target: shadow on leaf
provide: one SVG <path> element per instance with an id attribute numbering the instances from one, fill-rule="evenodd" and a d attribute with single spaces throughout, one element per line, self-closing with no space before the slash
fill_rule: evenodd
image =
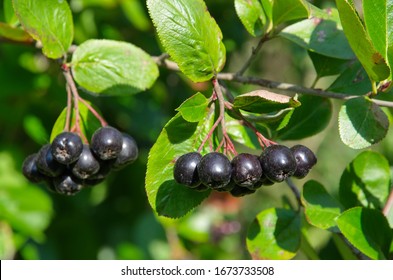
<path id="1" fill-rule="evenodd" d="M 159 215 L 171 218 L 179 218 L 185 215 L 190 211 L 201 203 L 205 198 L 209 196 L 210 191 L 198 192 L 184 186 L 178 184 L 173 180 L 167 180 L 159 186 L 156 198 L 156 210 Z"/>

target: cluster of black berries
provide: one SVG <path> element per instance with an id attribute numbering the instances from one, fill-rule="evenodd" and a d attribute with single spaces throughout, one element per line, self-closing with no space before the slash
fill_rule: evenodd
<path id="1" fill-rule="evenodd" d="M 71 132 L 63 132 L 56 136 L 52 143 L 44 145 L 38 152 L 27 157 L 24 162 L 22 167 L 23 173 L 28 180 L 34 183 L 45 181 L 50 190 L 61 194 L 70 195 L 77 194 L 84 186 L 93 186 L 103 181 L 111 170 L 117 170 L 135 161 L 138 155 L 138 150 L 136 142 L 132 137 L 109 126 L 105 126 L 95 131 L 91 139 L 91 145 L 83 144 L 79 135 Z"/>
<path id="2" fill-rule="evenodd" d="M 298 178 L 304 178 L 313 166 L 317 163 L 317 159 L 313 152 L 308 148 L 302 145 L 296 145 L 291 148 L 281 145 L 273 145 L 266 148 L 260 156 L 245 153 L 239 154 L 230 161 L 224 154 L 216 152 L 209 153 L 203 156 L 196 152 L 187 153 L 178 158 L 174 167 L 174 178 L 177 183 L 184 185 L 199 191 L 203 191 L 210 188 L 217 191 L 229 191 L 233 196 L 238 197 L 253 193 L 263 185 L 271 185 L 277 182 L 281 182 L 291 176 Z"/>

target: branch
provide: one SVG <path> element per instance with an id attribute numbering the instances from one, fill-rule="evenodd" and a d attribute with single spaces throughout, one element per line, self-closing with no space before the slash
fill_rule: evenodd
<path id="1" fill-rule="evenodd" d="M 238 76 L 240 76 L 244 74 L 244 73 L 249 67 L 253 61 L 263 45 L 263 43 L 269 40 L 270 39 L 269 36 L 267 36 L 267 34 L 261 38 L 256 47 L 252 49 L 252 52 L 250 56 L 246 62 L 243 66 L 237 73 Z"/>
<path id="2" fill-rule="evenodd" d="M 235 73 L 217 73 L 217 79 L 220 80 L 230 81 L 245 84 L 249 84 L 258 85 L 267 88 L 280 90 L 293 93 L 299 93 L 301 94 L 343 100 L 347 100 L 364 96 L 369 96 L 369 94 L 361 95 L 350 94 L 327 91 L 320 89 L 316 89 L 305 87 L 299 85 L 274 81 L 269 80 L 251 76 L 247 76 L 239 75 Z M 160 56 L 158 57 L 152 57 L 155 62 L 160 66 L 174 71 L 180 71 L 179 67 L 175 62 L 164 59 Z M 375 99 L 370 99 L 373 103 L 379 106 L 393 108 L 393 102 Z"/>
<path id="3" fill-rule="evenodd" d="M 348 247 L 355 256 L 360 260 L 370 260 L 370 258 L 369 257 L 365 255 L 350 243 L 346 237 L 340 232 L 339 232 L 337 233 L 336 233 L 343 241 Z"/>
<path id="4" fill-rule="evenodd" d="M 287 184 L 295 196 L 296 199 L 300 210 L 301 206 L 302 208 L 301 195 L 297 187 L 293 182 L 291 179 L 292 178 L 287 178 L 286 181 Z"/>

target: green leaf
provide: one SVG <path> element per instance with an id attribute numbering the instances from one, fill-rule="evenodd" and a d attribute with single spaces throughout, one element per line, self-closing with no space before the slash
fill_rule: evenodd
<path id="1" fill-rule="evenodd" d="M 330 99 L 304 95 L 299 98 L 299 100 L 303 105 L 295 109 L 287 125 L 276 133 L 276 138 L 283 140 L 296 140 L 301 139 L 312 136 L 316 134 L 325 129 L 329 122 L 331 118 L 332 112 L 332 107 Z"/>
<path id="2" fill-rule="evenodd" d="M 389 252 L 390 244 L 392 240 L 392 230 L 382 213 L 376 210 L 359 207 L 355 207 L 346 211 L 339 216 L 337 220 L 337 224 L 341 232 L 348 240 L 352 244 L 364 254 L 373 259 L 386 259 L 386 257 Z"/>
<path id="3" fill-rule="evenodd" d="M 340 215 L 343 208 L 339 202 L 335 199 L 325 190 L 324 186 L 316 181 L 311 180 L 304 185 L 301 199 L 303 204 L 305 208 L 305 213 L 307 221 L 312 225 L 322 229 L 326 229 L 328 230 L 335 231 L 336 224 L 335 219 Z"/>
<path id="4" fill-rule="evenodd" d="M 247 248 L 253 259 L 272 259 L 276 260 L 281 259 L 290 259 L 295 256 L 300 246 L 301 234 L 301 228 L 300 217 L 298 213 L 292 210 L 273 208 L 269 208 L 259 213 L 248 229 L 247 238 Z"/>
<path id="5" fill-rule="evenodd" d="M 87 106 L 80 101 L 78 105 L 79 109 L 80 123 L 81 131 L 87 138 L 87 140 L 90 140 L 92 136 L 97 129 L 101 127 L 101 123 L 89 110 Z M 65 107 L 57 119 L 52 129 L 50 139 L 51 143 L 55 137 L 59 134 L 64 131 L 65 125 L 66 123 L 67 109 Z M 71 128 L 75 126 L 75 111 L 74 108 L 71 112 L 71 119 L 70 126 Z M 93 108 L 98 112 L 100 111 L 96 108 Z M 93 107 L 95 106 L 89 105 Z"/>
<path id="6" fill-rule="evenodd" d="M 390 0 L 376 0 L 374 1 L 363 1 L 363 7 L 364 21 L 366 29 L 375 48 L 385 59 L 388 63 L 391 69 L 392 71 L 393 63 L 393 2 Z M 392 79 L 393 75 L 391 70 L 391 74 L 390 78 Z"/>
<path id="7" fill-rule="evenodd" d="M 382 209 L 382 208 L 386 201 L 390 190 L 390 168 L 389 163 L 385 157 L 378 153 L 371 151 L 364 151 L 355 158 L 346 168 L 341 177 L 339 190 L 340 200 L 345 207 L 348 208 L 356 206 L 362 206 L 370 208 Z"/>
<path id="8" fill-rule="evenodd" d="M 380 81 L 386 79 L 390 74 L 390 70 L 382 54 L 375 48 L 369 35 L 366 31 L 353 5 L 352 1 L 348 2 L 350 0 L 336 0 L 336 4 L 339 11 L 340 17 L 344 31 L 347 37 L 352 49 L 370 77 L 374 81 Z"/>
<path id="9" fill-rule="evenodd" d="M 361 149 L 366 148 L 381 141 L 386 136 L 389 126 L 389 121 L 387 116 L 382 109 L 366 97 L 361 97 L 347 100 L 342 106 L 339 113 L 339 131 L 341 139 L 346 145 L 354 149 Z"/>
<path id="10" fill-rule="evenodd" d="M 48 134 L 42 122 L 39 118 L 34 115 L 27 115 L 24 117 L 23 124 L 24 128 L 27 135 L 37 143 L 41 145 L 43 145 L 47 143 L 48 139 Z"/>
<path id="11" fill-rule="evenodd" d="M 183 154 L 196 151 L 211 127 L 213 118 L 212 112 L 206 111 L 204 119 L 199 122 L 186 122 L 179 112 L 167 123 L 149 153 L 146 176 L 145 186 L 149 202 L 155 213 L 161 216 L 172 218 L 179 218 L 183 216 L 200 204 L 203 200 L 209 196 L 210 191 L 199 192 L 176 183 L 173 178 L 173 169 L 176 159 Z M 205 148 L 202 152 L 208 152 Z"/>
<path id="12" fill-rule="evenodd" d="M 102 95 L 131 95 L 145 90 L 151 87 L 156 80 L 159 74 L 157 65 L 148 54 L 141 49 L 129 43 L 109 40 L 88 40 L 79 46 L 74 53 L 72 59 L 72 68 L 74 77 L 77 83 L 89 91 L 95 93 Z"/>
<path id="13" fill-rule="evenodd" d="M 393 80 L 393 2 L 388 0 L 387 5 L 387 25 L 386 23 L 387 29 L 387 58 L 391 71 L 390 79 Z"/>
<path id="14" fill-rule="evenodd" d="M 362 66 L 359 62 L 355 62 L 355 63 L 348 65 L 346 70 L 338 77 L 328 89 L 330 91 L 338 92 L 343 93 L 347 93 L 353 95 L 363 95 L 371 91 L 371 83 L 369 79 L 367 74 Z"/>
<path id="15" fill-rule="evenodd" d="M 273 24 L 273 26 L 277 26 L 281 23 L 287 22 L 293 20 L 303 19 L 308 17 L 310 13 L 308 3 L 302 0 L 261 0 L 262 4 L 267 16 Z"/>
<path id="16" fill-rule="evenodd" d="M 283 110 L 282 110 L 274 114 L 268 114 L 260 115 L 259 120 L 260 118 L 261 124 L 268 128 L 272 131 L 278 131 L 283 129 L 288 125 L 290 120 L 292 116 L 295 111 L 295 108 L 288 108 Z"/>
<path id="17" fill-rule="evenodd" d="M 308 53 L 311 59 L 313 64 L 316 71 L 317 77 L 321 78 L 322 77 L 340 74 L 341 73 L 348 68 L 348 60 L 339 59 L 325 56 L 317 53 L 311 52 L 309 51 Z"/>
<path id="18" fill-rule="evenodd" d="M 338 14 L 337 9 L 328 9 L 330 10 L 325 10 L 314 13 L 311 18 L 291 25 L 282 30 L 279 34 L 279 36 L 283 37 L 308 50 L 325 56 L 340 59 L 354 59 L 354 54 L 343 31 Z"/>
<path id="19" fill-rule="evenodd" d="M 16 27 L 13 27 L 7 24 L 0 22 L 0 37 L 3 37 L 13 41 L 22 42 L 32 42 L 33 40 L 28 33 L 21 29 Z"/>
<path id="20" fill-rule="evenodd" d="M 202 94 L 198 92 L 198 93 L 189 98 L 182 103 L 176 110 L 176 111 L 180 112 L 182 116 L 186 121 L 191 122 L 198 122 L 204 119 L 206 115 L 206 111 L 208 110 L 209 99 L 208 99 Z"/>
<path id="21" fill-rule="evenodd" d="M 266 16 L 264 12 L 260 0 L 235 0 L 235 6 L 236 12 L 242 23 L 250 34 L 255 37 L 262 36 L 265 32 L 267 21 Z"/>
<path id="22" fill-rule="evenodd" d="M 291 97 L 275 93 L 265 90 L 256 90 L 245 94 L 239 95 L 234 99 L 233 105 L 234 109 L 239 109 L 250 112 L 255 113 L 266 113 L 275 112 L 283 109 L 290 108 L 294 108 L 300 106 L 301 104 L 297 99 L 297 97 Z"/>
<path id="23" fill-rule="evenodd" d="M 147 0 L 147 5 L 152 19 L 157 31 L 162 44 L 171 57 L 179 66 L 180 70 L 194 82 L 198 82 L 210 80 L 214 75 L 222 69 L 225 63 L 226 56 L 224 44 L 222 42 L 222 34 L 220 29 L 209 13 L 203 0 Z"/>
<path id="24" fill-rule="evenodd" d="M 6 222 L 2 221 L 0 221 L 0 259 L 3 260 L 9 260 L 14 258 L 14 255 L 16 250 L 13 238 L 14 238 L 13 234 L 12 229 Z"/>
<path id="25" fill-rule="evenodd" d="M 34 0 L 13 0 L 15 12 L 18 17 L 20 22 L 28 33 L 36 40 L 40 41 L 43 47 L 42 51 L 48 58 L 57 59 L 65 56 L 73 40 L 73 24 L 71 11 L 67 2 L 63 0 L 56 1 L 50 0 L 42 0 L 38 1 Z"/>
<path id="26" fill-rule="evenodd" d="M 151 28 L 151 24 L 148 16 L 144 9 L 143 5 L 140 0 L 121 0 L 121 6 L 124 13 L 128 20 L 132 23 L 134 27 L 144 32 L 149 31 L 149 28 Z"/>
<path id="27" fill-rule="evenodd" d="M 11 25 L 11 26 L 15 26 L 18 22 L 18 19 L 15 14 L 12 4 L 12 0 L 4 0 L 3 5 L 4 10 L 4 14 L 5 22 Z"/>
<path id="28" fill-rule="evenodd" d="M 225 118 L 226 122 L 226 126 L 227 132 L 231 139 L 251 149 L 256 150 L 261 147 L 260 146 L 256 137 L 255 133 L 252 131 L 242 123 L 240 121 L 233 118 L 226 114 Z"/>
<path id="29" fill-rule="evenodd" d="M 39 240 L 43 238 L 43 232 L 49 224 L 52 214 L 52 205 L 51 200 L 47 194 L 38 187 L 33 185 L 28 184 L 26 180 L 20 172 L 15 169 L 15 163 L 12 155 L 2 151 L 0 154 L 0 179 L 1 183 L 0 194 L 0 220 L 8 222 L 14 230 L 24 235 L 31 236 L 36 239 Z"/>

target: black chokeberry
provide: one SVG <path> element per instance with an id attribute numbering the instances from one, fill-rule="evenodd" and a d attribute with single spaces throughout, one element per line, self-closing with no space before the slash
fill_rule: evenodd
<path id="1" fill-rule="evenodd" d="M 100 164 L 94 156 L 90 149 L 89 145 L 85 144 L 84 143 L 82 152 L 79 157 L 77 161 L 73 164 L 71 169 L 73 174 L 80 179 L 86 179 L 98 172 L 100 168 Z"/>
<path id="2" fill-rule="evenodd" d="M 206 186 L 202 184 L 198 185 L 197 187 L 193 188 L 192 189 L 199 192 L 203 192 L 209 190 L 209 187 Z"/>
<path id="3" fill-rule="evenodd" d="M 114 128 L 109 126 L 105 126 L 96 130 L 92 137 L 91 142 L 91 148 L 98 157 L 103 160 L 108 160 L 117 158 L 120 153 L 122 149 L 123 136 L 118 130 Z"/>
<path id="4" fill-rule="evenodd" d="M 200 180 L 198 175 L 197 166 L 201 160 L 202 157 L 200 153 L 196 152 L 192 152 L 183 155 L 178 158 L 175 163 L 173 171 L 174 179 L 177 183 L 190 187 L 196 187 L 200 184 Z"/>
<path id="5" fill-rule="evenodd" d="M 241 186 L 235 184 L 233 188 L 230 192 L 232 196 L 237 197 L 243 197 L 243 196 L 255 193 L 255 190 L 251 190 L 251 189 L 245 187 L 241 187 Z"/>
<path id="6" fill-rule="evenodd" d="M 37 165 L 37 155 L 36 153 L 28 156 L 24 161 L 22 167 L 22 171 L 24 175 L 29 181 L 34 183 L 38 183 L 44 180 L 46 176 L 39 172 Z"/>
<path id="7" fill-rule="evenodd" d="M 115 169 L 119 169 L 127 165 L 132 163 L 137 159 L 138 155 L 138 149 L 137 144 L 133 137 L 127 134 L 123 133 L 122 136 L 122 148 L 118 156 L 117 157 L 115 162 L 113 166 Z"/>
<path id="8" fill-rule="evenodd" d="M 227 157 L 223 153 L 213 152 L 207 154 L 203 156 L 200 162 L 197 167 L 199 177 L 201 181 L 204 185 L 209 187 L 213 189 L 217 189 L 222 188 L 229 184 L 231 179 L 232 169 L 231 163 Z"/>
<path id="9" fill-rule="evenodd" d="M 297 165 L 296 171 L 294 172 L 293 176 L 297 178 L 304 178 L 308 173 L 313 166 L 317 163 L 317 159 L 315 155 L 308 147 L 301 145 L 296 145 L 291 148 L 291 150 L 295 158 Z"/>
<path id="10" fill-rule="evenodd" d="M 36 162 L 38 170 L 43 174 L 50 177 L 56 177 L 63 173 L 64 169 L 65 171 L 65 166 L 56 161 L 53 156 L 51 152 L 51 146 L 50 144 L 46 144 L 40 149 L 38 153 Z"/>
<path id="11" fill-rule="evenodd" d="M 245 153 L 241 153 L 234 157 L 231 162 L 232 166 L 232 180 L 238 185 L 244 187 L 251 187 L 259 181 L 262 175 L 262 168 L 259 160 L 257 156 L 251 154 Z"/>
<path id="12" fill-rule="evenodd" d="M 275 182 L 272 181 L 265 176 L 265 174 L 263 174 L 260 180 L 260 182 L 262 185 L 263 186 L 269 186 L 274 185 Z"/>
<path id="13" fill-rule="evenodd" d="M 282 145 L 273 145 L 267 147 L 263 152 L 260 158 L 262 169 L 267 178 L 274 182 L 281 182 L 293 175 L 296 169 L 296 161 L 291 150 L 287 147 Z"/>
<path id="14" fill-rule="evenodd" d="M 74 195 L 80 191 L 83 187 L 83 186 L 79 180 L 71 175 L 72 174 L 67 174 L 67 173 L 53 179 L 53 185 L 56 191 L 61 194 L 66 195 Z"/>
<path id="15" fill-rule="evenodd" d="M 63 132 L 56 136 L 52 143 L 51 147 L 51 151 L 53 156 L 55 160 L 62 164 L 67 165 L 77 161 L 83 149 L 83 144 L 80 136 L 75 133 L 69 132 Z"/>
<path id="16" fill-rule="evenodd" d="M 98 160 L 99 164 L 99 168 L 98 172 L 97 172 L 88 178 L 91 181 L 98 180 L 102 180 L 106 178 L 112 170 L 115 160 L 113 159 L 111 160 Z"/>

